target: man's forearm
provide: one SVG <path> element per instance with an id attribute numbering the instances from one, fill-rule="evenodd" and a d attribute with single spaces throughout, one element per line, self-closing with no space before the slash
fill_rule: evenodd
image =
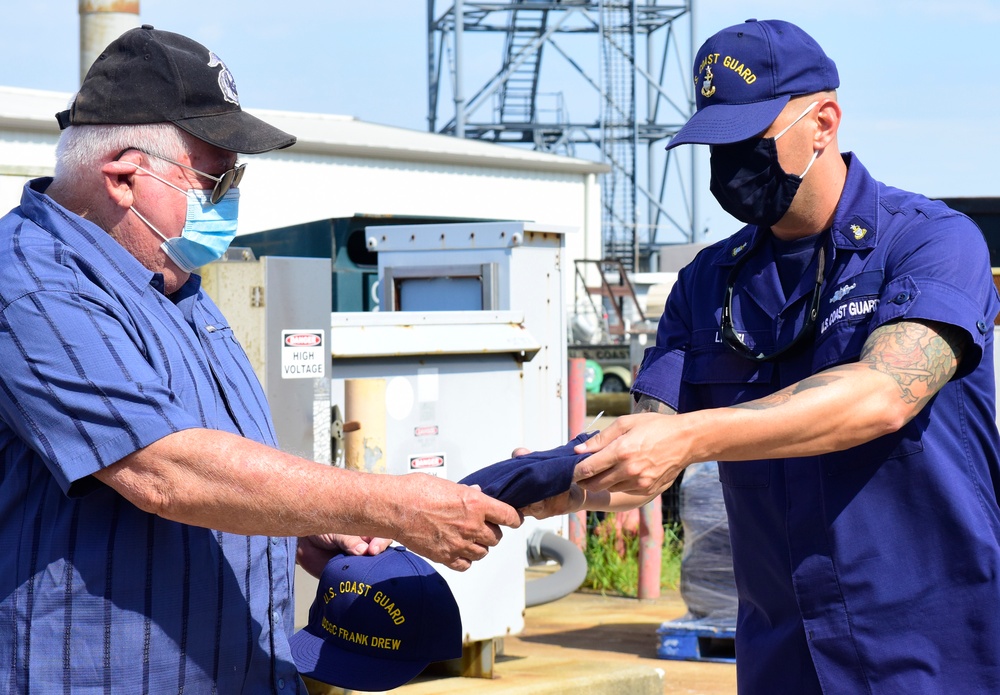
<path id="1" fill-rule="evenodd" d="M 778 458 L 811 455 L 846 449 L 898 430 L 918 414 L 926 404 L 955 374 L 962 357 L 963 334 L 956 328 L 947 324 L 902 321 L 880 326 L 869 336 L 858 362 L 835 367 L 816 374 L 769 396 L 721 410 L 713 426 L 743 434 L 734 441 L 715 442 L 729 452 L 707 460 L 739 460 L 766 457 Z"/>
<path id="2" fill-rule="evenodd" d="M 633 404 L 632 413 L 648 412 L 664 414 L 676 414 L 676 410 L 665 403 L 651 396 L 644 394 L 640 394 L 638 400 Z"/>
<path id="3" fill-rule="evenodd" d="M 892 383 L 885 374 L 866 365 L 853 364 L 834 368 L 810 377 L 768 396 L 737 405 L 692 412 L 671 420 L 669 426 L 675 447 L 685 446 L 688 450 L 683 458 L 683 465 L 706 460 L 743 460 L 770 457 L 777 458 L 808 455 L 847 448 L 893 430 L 899 426 L 897 419 L 912 408 L 892 408 Z M 633 413 L 677 414 L 673 408 L 648 395 L 641 395 L 633 407 Z"/>
<path id="4" fill-rule="evenodd" d="M 954 376 L 961 361 L 964 335 L 959 329 L 945 324 L 902 321 L 881 326 L 870 334 L 858 362 L 832 367 L 766 397 L 732 406 L 715 408 L 663 417 L 655 413 L 643 412 L 617 419 L 611 426 L 578 447 L 577 451 L 593 453 L 577 466 L 574 478 L 587 491 L 605 490 L 647 495 L 667 488 L 688 464 L 704 461 L 735 461 L 808 456 L 847 449 L 898 430 L 918 414 L 935 393 Z"/>
<path id="5" fill-rule="evenodd" d="M 95 475 L 145 511 L 185 523 L 241 534 L 300 536 L 336 530 L 347 533 L 376 532 L 389 537 L 399 529 L 390 527 L 398 516 L 393 512 L 392 495 L 384 492 L 395 483 L 390 479 L 380 480 L 379 489 L 372 489 L 371 481 L 358 473 L 311 462 L 235 435 L 212 430 L 192 429 L 170 434 Z M 365 504 L 347 503 L 363 499 Z"/>
<path id="6" fill-rule="evenodd" d="M 309 536 L 331 533 L 395 538 L 417 553 L 457 570 L 467 569 L 472 561 L 482 558 L 501 538 L 500 526 L 517 527 L 521 521 L 515 509 L 472 488 L 427 475 L 394 476 L 362 473 L 311 462 L 228 433 L 196 428 L 171 434 L 94 475 L 141 509 L 178 522 L 246 535 Z"/>
<path id="7" fill-rule="evenodd" d="M 678 417 L 691 448 L 684 464 L 713 460 L 730 461 L 807 456 L 846 449 L 895 431 L 904 424 L 912 409 L 899 407 L 886 375 L 874 373 L 865 366 L 856 363 L 836 367 L 810 377 L 766 397 L 733 406 L 694 412 Z M 678 433 L 678 438 L 685 439 L 685 434 Z"/>

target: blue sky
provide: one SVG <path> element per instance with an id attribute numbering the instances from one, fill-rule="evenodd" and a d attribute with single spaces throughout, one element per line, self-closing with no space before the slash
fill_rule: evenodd
<path id="1" fill-rule="evenodd" d="M 855 151 L 876 179 L 933 196 L 1000 195 L 995 163 L 1000 152 L 1000 97 L 995 46 L 1000 30 L 1000 0 L 842 0 L 833 4 L 792 0 L 695 0 L 696 44 L 718 29 L 750 17 L 787 19 L 798 24 L 815 37 L 837 64 L 841 78 L 840 100 L 845 112 L 840 141 L 842 149 Z M 216 3 L 187 0 L 140 0 L 142 22 L 192 36 L 212 49 L 233 69 L 244 107 L 347 114 L 369 121 L 421 130 L 427 127 L 427 36 L 425 0 L 298 0 L 282 12 L 280 3 L 261 0 Z M 0 84 L 71 92 L 77 86 L 79 29 L 78 0 L 6 1 L 0 26 Z M 501 50 L 467 45 L 467 91 L 475 89 L 500 66 Z"/>

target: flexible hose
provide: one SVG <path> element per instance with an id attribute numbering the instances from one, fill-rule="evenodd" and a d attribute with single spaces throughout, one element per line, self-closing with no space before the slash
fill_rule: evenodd
<path id="1" fill-rule="evenodd" d="M 538 530 L 533 533 L 528 542 L 528 551 L 529 561 L 537 561 L 542 559 L 556 561 L 560 566 L 559 570 L 542 578 L 526 582 L 526 606 L 536 606 L 559 599 L 575 591 L 585 580 L 587 573 L 587 565 L 584 553 L 572 542 L 552 532 Z"/>

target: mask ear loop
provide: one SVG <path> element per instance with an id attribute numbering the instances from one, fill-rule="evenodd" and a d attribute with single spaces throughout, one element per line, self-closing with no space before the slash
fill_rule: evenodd
<path id="1" fill-rule="evenodd" d="M 188 196 L 187 192 L 159 176 L 154 172 L 139 165 L 133 162 L 123 162 L 133 166 L 137 169 L 142 171 L 163 183 L 177 190 L 186 196 Z M 133 205 L 128 208 L 138 217 L 166 243 L 169 239 L 154 225 L 143 215 L 136 210 Z"/>
<path id="2" fill-rule="evenodd" d="M 143 215 L 136 210 L 134 206 L 130 206 L 130 210 L 137 216 L 165 242 L 169 239 L 155 226 Z"/>
<path id="3" fill-rule="evenodd" d="M 776 135 L 773 138 L 775 142 L 793 126 L 802 119 L 814 108 L 819 104 L 819 101 L 814 101 L 794 120 Z M 819 152 L 814 150 L 812 158 L 804 171 L 799 175 L 799 179 L 803 179 L 818 157 Z"/>
<path id="4" fill-rule="evenodd" d="M 152 171 L 141 166 L 133 162 L 124 162 L 125 164 L 129 164 L 142 171 L 168 186 L 189 197 L 190 197 L 188 192 L 163 178 Z"/>
<path id="5" fill-rule="evenodd" d="M 810 161 L 805 170 L 799 176 L 799 180 L 803 179 L 808 172 L 811 167 L 818 157 L 819 152 L 815 149 L 813 155 Z"/>
<path id="6" fill-rule="evenodd" d="M 794 120 L 774 137 L 775 141 L 783 135 L 793 126 L 803 118 L 814 108 L 819 104 L 819 101 L 814 101 Z"/>

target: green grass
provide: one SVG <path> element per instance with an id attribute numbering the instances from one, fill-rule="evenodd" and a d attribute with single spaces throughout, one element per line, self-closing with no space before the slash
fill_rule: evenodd
<path id="1" fill-rule="evenodd" d="M 598 591 L 604 594 L 612 594 L 635 597 L 638 592 L 638 560 L 639 540 L 638 535 L 628 533 L 618 534 L 612 513 L 608 513 L 603 520 L 592 527 L 585 552 L 589 571 L 582 587 Z M 661 588 L 675 589 L 679 586 L 681 558 L 683 546 L 679 526 L 672 524 L 664 526 L 664 539 L 661 563 Z"/>

